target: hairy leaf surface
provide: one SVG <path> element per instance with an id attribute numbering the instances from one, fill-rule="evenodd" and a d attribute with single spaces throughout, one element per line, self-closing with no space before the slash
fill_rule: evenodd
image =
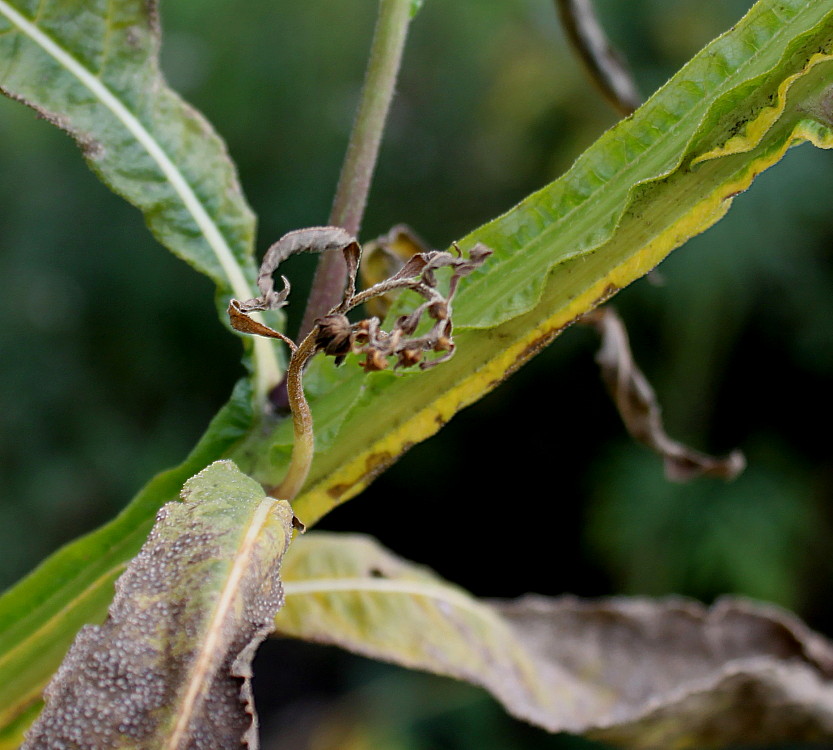
<path id="1" fill-rule="evenodd" d="M 162 244 L 216 282 L 222 311 L 232 295 L 245 300 L 251 296 L 255 269 L 252 260 L 254 218 L 239 189 L 236 173 L 223 144 L 206 120 L 177 96 L 166 84 L 157 65 L 160 37 L 156 3 L 133 0 L 86 3 L 82 6 L 68 0 L 45 0 L 37 5 L 19 0 L 0 0 L 0 91 L 31 106 L 52 123 L 67 131 L 79 144 L 89 165 L 106 184 L 141 210 L 152 232 Z M 254 343 L 261 391 L 278 381 L 278 368 L 271 342 L 265 340 Z"/>
<path id="2" fill-rule="evenodd" d="M 42 690 L 59 665 L 75 635 L 84 624 L 102 621 L 113 596 L 113 584 L 130 560 L 137 554 L 153 525 L 155 514 L 163 504 L 177 498 L 184 483 L 240 439 L 250 425 L 250 388 L 241 382 L 230 402 L 213 420 L 206 435 L 182 464 L 155 477 L 119 516 L 107 525 L 59 550 L 0 598 L 0 748 L 18 748 L 23 731 L 38 713 Z"/>
<path id="3" fill-rule="evenodd" d="M 295 504 L 295 513 L 308 525 L 355 494 L 413 444 L 430 436 L 458 411 L 493 388 L 580 316 L 652 268 L 674 248 L 719 219 L 759 172 L 778 161 L 789 147 L 805 139 L 825 148 L 833 144 L 828 123 L 831 116 L 833 1 L 763 0 L 735 28 L 704 50 L 634 115 L 607 133 L 560 179 L 461 241 L 465 249 L 480 241 L 496 252 L 483 269 L 465 280 L 455 301 L 456 356 L 443 366 L 416 375 L 364 374 L 350 360 L 337 371 L 328 363 L 314 363 L 307 383 L 320 440 L 307 485 Z M 0 599 L 0 731 L 13 732 L 32 715 L 32 706 L 81 623 L 103 618 L 112 582 L 140 545 L 159 506 L 173 498 L 183 479 L 219 457 L 229 457 L 264 485 L 277 486 L 286 471 L 292 426 L 263 421 L 255 431 L 239 397 L 217 422 L 185 466 L 154 481 L 116 521 L 63 550 Z M 35 43 L 10 26 L 0 40 L 12 33 L 26 49 Z M 28 53 L 35 62 L 52 59 L 35 45 Z M 22 68 L 14 62 L 22 81 L 35 87 Z M 16 49 L 1 48 L 15 61 Z"/>
<path id="4" fill-rule="evenodd" d="M 273 617 L 284 601 L 278 570 L 291 537 L 293 515 L 288 503 L 267 498 L 259 485 L 238 471 L 232 462 L 224 461 L 213 464 L 186 482 L 181 501 L 165 504 L 147 541 L 116 584 L 116 595 L 104 625 L 83 627 L 46 693 L 46 707 L 28 735 L 24 748 L 51 747 L 138 748 L 207 748 L 258 747 L 257 724 L 251 693 L 251 662 L 256 648 L 273 628 Z"/>
<path id="5" fill-rule="evenodd" d="M 392 555 L 368 537 L 314 532 L 295 542 L 283 566 L 287 605 L 276 617 L 278 633 L 335 645 L 375 658 L 462 679 L 488 689 L 511 714 L 554 732 L 568 731 L 631 748 L 714 747 L 740 743 L 833 739 L 833 645 L 789 615 L 772 607 L 727 598 L 709 609 L 691 600 L 612 599 L 595 601 L 529 596 L 510 602 L 481 602 L 427 570 Z"/>

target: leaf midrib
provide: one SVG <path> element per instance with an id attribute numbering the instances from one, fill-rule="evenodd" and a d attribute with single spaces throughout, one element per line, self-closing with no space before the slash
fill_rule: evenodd
<path id="1" fill-rule="evenodd" d="M 547 271 L 558 264 L 593 251 L 605 243 L 604 239 L 586 247 L 564 250 L 567 234 L 581 237 L 610 220 L 605 218 L 606 205 L 622 206 L 615 220 L 619 220 L 627 208 L 627 199 L 622 203 L 619 196 L 626 195 L 639 186 L 669 174 L 678 169 L 689 144 L 680 151 L 676 143 L 677 130 L 684 125 L 691 129 L 693 135 L 714 103 L 732 91 L 748 74 L 744 72 L 769 51 L 776 40 L 797 24 L 801 23 L 806 14 L 819 10 L 805 6 L 787 21 L 768 38 L 766 44 L 753 52 L 723 81 L 711 98 L 697 101 L 685 111 L 675 113 L 676 120 L 670 128 L 664 130 L 649 147 L 635 156 L 623 170 L 600 184 L 578 205 L 571 207 L 513 253 L 502 256 L 499 261 L 503 283 L 495 284 L 495 273 L 476 273 L 468 280 L 457 301 L 457 316 L 465 316 L 468 300 L 477 300 L 477 310 L 495 308 L 498 301 L 506 299 L 507 289 L 520 271 L 512 268 L 528 266 L 531 257 L 540 264 L 540 253 L 529 252 L 531 246 L 561 247 L 563 251 L 550 259 Z M 523 200 L 520 205 L 473 232 L 469 238 L 472 243 L 520 210 L 534 209 L 538 199 L 556 183 L 551 183 Z M 503 315 L 493 315 L 487 320 L 473 323 L 460 319 L 456 326 L 458 330 L 491 328 L 521 314 L 524 310 L 507 309 Z M 632 178 L 647 169 L 644 165 L 649 160 L 658 163 L 650 177 L 634 182 Z M 586 158 L 586 151 L 571 169 L 555 182 L 567 181 L 571 173 L 578 169 Z M 689 124 L 692 113 L 700 109 L 696 125 Z M 569 222 L 578 215 L 582 225 Z M 673 163 L 668 163 L 675 151 L 679 154 Z M 724 37 L 719 37 L 710 47 Z M 563 227 L 568 225 L 566 234 Z"/>
<path id="2" fill-rule="evenodd" d="M 34 23 L 21 14 L 5 0 L 0 0 L 0 12 L 23 34 L 70 73 L 100 101 L 135 138 L 157 165 L 176 193 L 191 216 L 220 264 L 234 295 L 240 299 L 247 299 L 253 296 L 252 289 L 224 236 L 180 170 L 159 143 L 141 122 L 119 99 L 107 85 Z M 268 340 L 257 337 L 254 342 L 255 358 L 258 363 L 258 392 L 263 393 L 280 380 L 280 370 L 272 344 Z"/>
<path id="3" fill-rule="evenodd" d="M 422 597 L 443 602 L 474 615 L 493 624 L 500 619 L 486 607 L 465 594 L 436 584 L 410 580 L 406 581 L 391 579 L 370 579 L 358 577 L 335 577 L 333 578 L 317 578 L 283 582 L 284 595 L 288 598 L 318 594 L 326 595 L 351 593 L 358 594 L 390 594 Z"/>
<path id="4" fill-rule="evenodd" d="M 264 527 L 270 520 L 276 502 L 270 499 L 264 499 L 256 506 L 235 552 L 232 564 L 226 576 L 215 605 L 199 638 L 199 649 L 189 668 L 185 689 L 176 712 L 176 722 L 164 746 L 170 750 L 181 747 L 187 736 L 192 719 L 201 709 L 208 690 L 212 684 L 216 672 L 218 653 L 223 654 L 229 630 L 228 626 L 229 620 L 239 616 L 239 596 L 242 582 L 252 563 L 252 555 Z M 273 561 L 267 560 L 267 565 Z"/>

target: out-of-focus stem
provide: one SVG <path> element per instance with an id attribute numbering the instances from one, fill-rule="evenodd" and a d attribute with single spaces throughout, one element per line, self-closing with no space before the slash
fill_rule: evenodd
<path id="1" fill-rule="evenodd" d="M 412 9 L 410 0 L 381 0 L 362 93 L 329 219 L 329 225 L 342 227 L 353 235 L 358 235 L 364 212 L 381 141 L 401 61 Z M 342 252 L 328 251 L 321 256 L 318 265 L 299 334 L 299 340 L 311 331 L 317 318 L 323 316 L 341 300 L 346 278 L 346 268 Z"/>
<path id="2" fill-rule="evenodd" d="M 623 56 L 610 43 L 594 11 L 592 0 L 556 0 L 556 5 L 569 42 L 579 56 L 592 80 L 608 101 L 623 115 L 629 115 L 641 104 L 641 98 Z"/>

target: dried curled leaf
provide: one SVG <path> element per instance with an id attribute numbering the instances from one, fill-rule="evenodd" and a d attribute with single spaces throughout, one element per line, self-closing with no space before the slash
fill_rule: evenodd
<path id="1" fill-rule="evenodd" d="M 398 224 L 391 228 L 389 232 L 365 244 L 360 269 L 360 277 L 363 287 L 369 288 L 396 274 L 413 256 L 430 250 L 427 244 L 406 224 Z M 370 315 L 383 319 L 393 303 L 394 295 L 390 293 L 365 301 L 365 307 Z"/>
<path id="2" fill-rule="evenodd" d="M 665 431 L 662 423 L 661 410 L 652 387 L 633 359 L 625 326 L 613 308 L 607 307 L 594 310 L 582 318 L 582 322 L 595 327 L 603 339 L 596 358 L 601 369 L 602 377 L 629 433 L 637 440 L 661 455 L 664 461 L 666 477 L 671 481 L 684 482 L 701 476 L 732 480 L 744 470 L 746 463 L 743 453 L 737 449 L 724 457 L 714 457 L 694 450 L 670 438 Z"/>
<path id="3" fill-rule="evenodd" d="M 236 330 L 243 333 L 252 334 L 270 338 L 275 338 L 284 342 L 293 350 L 297 348 L 294 342 L 284 334 L 263 324 L 244 312 L 241 303 L 235 299 L 231 299 L 227 311 L 231 325 Z M 289 288 L 287 282 L 285 290 Z"/>
<path id="4" fill-rule="evenodd" d="M 145 545 L 116 584 L 116 596 L 104 625 L 84 627 L 46 691 L 47 706 L 27 736 L 24 748 L 68 748 L 96 750 L 131 748 L 224 750 L 258 746 L 250 683 L 252 658 L 258 645 L 273 628 L 273 617 L 284 601 L 278 571 L 291 535 L 293 515 L 288 503 L 267 498 L 259 485 L 238 471 L 231 461 L 218 461 L 188 481 L 182 492 L 183 503 L 170 502 L 159 511 L 156 523 Z"/>
<path id="5" fill-rule="evenodd" d="M 775 607 L 727 597 L 710 607 L 677 596 L 661 600 L 614 598 L 586 602 L 570 596 L 551 598 L 530 595 L 513 601 L 480 601 L 427 569 L 390 554 L 369 537 L 313 532 L 298 540 L 287 555 L 284 570 L 287 603 L 276 619 L 278 633 L 339 646 L 367 656 L 468 681 L 489 691 L 512 715 L 553 732 L 570 732 L 633 749 L 705 748 L 785 741 L 833 741 L 833 645 L 793 616 Z"/>
<path id="6" fill-rule="evenodd" d="M 266 251 L 258 274 L 257 283 L 261 296 L 238 304 L 241 313 L 279 309 L 285 305 L 290 291 L 289 282 L 283 276 L 284 288 L 279 292 L 274 291 L 273 275 L 281 263 L 293 255 L 304 252 L 323 253 L 332 250 L 343 251 L 348 269 L 348 284 L 345 294 L 346 299 L 355 295 L 355 280 L 361 254 L 361 249 L 357 240 L 347 231 L 339 227 L 326 226 L 306 228 L 289 232 L 283 236 Z"/>

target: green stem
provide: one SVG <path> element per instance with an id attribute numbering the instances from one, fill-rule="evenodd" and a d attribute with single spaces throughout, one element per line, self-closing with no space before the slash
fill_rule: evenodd
<path id="1" fill-rule="evenodd" d="M 381 0 L 362 93 L 329 219 L 329 225 L 342 227 L 356 237 L 360 228 L 382 137 L 400 66 L 412 10 L 411 0 Z M 322 255 L 319 261 L 300 331 L 299 339 L 313 329 L 315 319 L 324 315 L 340 301 L 344 289 L 346 270 L 342 252 L 331 251 Z"/>

